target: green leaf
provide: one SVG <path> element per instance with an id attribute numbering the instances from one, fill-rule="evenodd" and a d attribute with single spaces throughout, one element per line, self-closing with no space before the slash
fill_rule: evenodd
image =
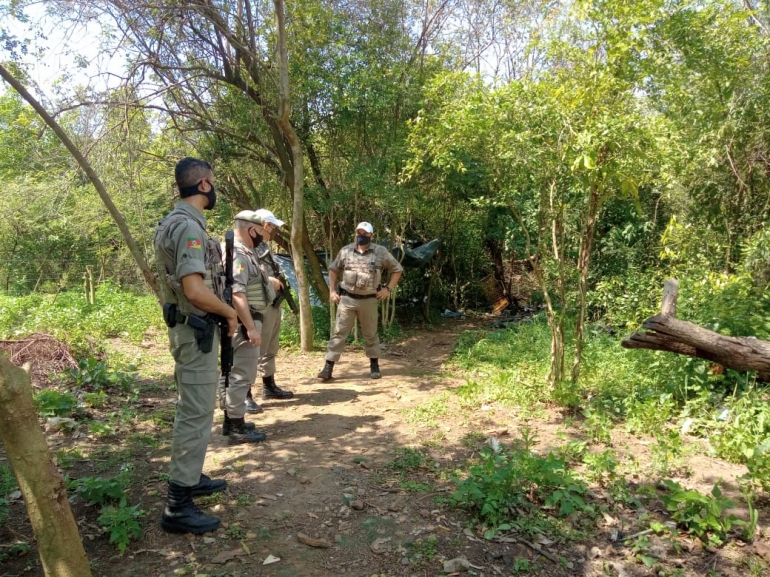
<path id="1" fill-rule="evenodd" d="M 658 561 L 659 560 L 654 557 L 649 556 L 645 555 L 639 555 L 638 557 L 647 568 L 650 568 L 658 562 Z"/>

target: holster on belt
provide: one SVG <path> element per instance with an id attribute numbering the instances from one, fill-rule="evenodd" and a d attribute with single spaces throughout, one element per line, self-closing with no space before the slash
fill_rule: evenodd
<path id="1" fill-rule="evenodd" d="M 196 342 L 201 352 L 206 353 L 212 352 L 215 332 L 217 324 L 215 319 L 210 315 L 203 317 L 182 314 L 175 303 L 165 303 L 163 306 L 163 316 L 165 324 L 170 328 L 174 328 L 178 324 L 185 324 L 191 327 L 195 333 Z"/>

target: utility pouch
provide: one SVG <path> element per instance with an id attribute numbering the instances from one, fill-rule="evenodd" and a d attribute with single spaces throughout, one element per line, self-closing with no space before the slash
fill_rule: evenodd
<path id="1" fill-rule="evenodd" d="M 177 308 L 176 304 L 172 303 L 165 303 L 163 306 L 163 318 L 165 323 L 167 327 L 172 328 L 176 326 L 177 322 L 176 318 L 177 314 Z"/>
<path id="2" fill-rule="evenodd" d="M 202 328 L 195 328 L 195 335 L 197 344 L 202 353 L 206 354 L 212 352 L 215 333 L 217 327 L 216 323 L 209 322 Z"/>

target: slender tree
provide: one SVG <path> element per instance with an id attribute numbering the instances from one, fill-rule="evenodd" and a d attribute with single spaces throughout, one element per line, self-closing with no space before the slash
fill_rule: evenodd
<path id="1" fill-rule="evenodd" d="M 154 273 L 148 264 L 141 249 L 135 240 L 122 214 L 116 206 L 101 180 L 83 154 L 57 122 L 5 66 L 0 65 L 0 76 L 30 104 L 62 142 L 81 168 L 85 172 L 119 229 L 128 248 L 141 272 L 147 285 L 152 291 L 161 304 L 162 299 L 158 283 Z"/>

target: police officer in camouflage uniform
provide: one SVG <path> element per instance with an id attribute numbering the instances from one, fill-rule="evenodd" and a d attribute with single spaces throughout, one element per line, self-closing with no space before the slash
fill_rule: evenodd
<path id="1" fill-rule="evenodd" d="M 219 329 L 214 315 L 226 318 L 231 335 L 237 326 L 237 312 L 221 300 L 224 284 L 220 244 L 206 233 L 206 220 L 201 211 L 213 209 L 216 203 L 214 177 L 210 164 L 197 158 L 185 157 L 175 166 L 175 178 L 181 198 L 170 213 L 157 225 L 154 240 L 156 266 L 164 301 L 163 314 L 169 329 L 170 350 L 175 360 L 174 374 L 178 397 L 174 423 L 167 503 L 161 519 L 161 527 L 168 532 L 199 534 L 216 530 L 220 525 L 219 518 L 203 513 L 193 502 L 193 497 L 224 491 L 227 485 L 224 479 L 213 479 L 201 474 L 211 431 L 216 400 Z"/>
<path id="2" fill-rule="evenodd" d="M 334 365 L 338 360 L 344 348 L 347 338 L 354 326 L 357 317 L 360 323 L 365 342 L 365 352 L 370 361 L 370 377 L 378 380 L 381 376 L 378 360 L 380 349 L 377 331 L 378 313 L 378 301 L 387 298 L 395 287 L 403 272 L 402 266 L 384 246 L 372 244 L 373 226 L 367 222 L 360 222 L 356 228 L 356 242 L 342 248 L 329 269 L 330 300 L 339 303 L 337 313 L 334 333 L 327 346 L 326 363 L 317 376 L 325 382 L 331 379 Z M 381 285 L 382 274 L 385 269 L 390 272 L 390 278 L 387 284 Z M 338 291 L 336 283 L 341 272 L 342 278 Z"/>
<path id="3" fill-rule="evenodd" d="M 279 388 L 275 382 L 276 363 L 275 358 L 279 350 L 279 344 L 281 324 L 282 305 L 283 299 L 276 298 L 264 312 L 262 328 L 262 342 L 256 375 L 262 379 L 262 399 L 267 400 L 273 399 L 284 400 L 293 398 L 293 392 Z M 285 287 L 279 278 L 280 269 L 271 252 L 268 243 L 276 232 L 285 223 L 268 210 L 263 208 L 256 211 L 256 215 L 264 221 L 263 242 L 256 249 L 258 257 L 268 275 L 268 279 L 277 293 Z M 249 389 L 246 402 L 247 412 L 259 413 L 263 410 L 254 402 Z"/>
<path id="4" fill-rule="evenodd" d="M 254 211 L 246 210 L 237 214 L 235 218 L 233 270 L 233 303 L 240 323 L 233 337 L 233 363 L 227 390 L 224 377 L 220 377 L 218 393 L 221 408 L 224 412 L 223 435 L 228 436 L 228 444 L 254 443 L 263 442 L 267 438 L 264 433 L 256 431 L 252 423 L 245 423 L 246 398 L 257 372 L 257 363 L 259 359 L 264 317 L 276 296 L 272 285 L 257 256 L 256 249 L 263 242 L 264 222 Z"/>

